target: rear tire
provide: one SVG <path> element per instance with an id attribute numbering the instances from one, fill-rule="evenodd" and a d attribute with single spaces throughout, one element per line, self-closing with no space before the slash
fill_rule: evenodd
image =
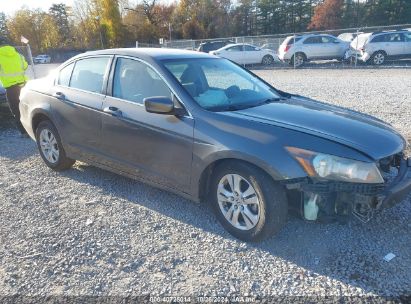
<path id="1" fill-rule="evenodd" d="M 61 140 L 57 130 L 53 124 L 50 121 L 46 120 L 41 122 L 40 122 L 36 129 L 36 133 L 35 135 L 38 148 L 41 156 L 46 165 L 52 169 L 58 171 L 65 170 L 71 168 L 76 161 L 67 157 L 64 149 L 61 143 Z"/>
<path id="2" fill-rule="evenodd" d="M 251 165 L 241 162 L 230 161 L 222 164 L 216 168 L 211 178 L 211 184 L 209 196 L 215 215 L 225 229 L 236 238 L 245 241 L 259 241 L 275 234 L 280 231 L 286 222 L 288 209 L 286 194 L 284 188 L 273 181 L 266 173 Z"/>
<path id="3" fill-rule="evenodd" d="M 378 51 L 373 54 L 369 60 L 370 63 L 374 65 L 379 66 L 385 63 L 386 59 L 386 53 L 382 51 Z"/>
<path id="4" fill-rule="evenodd" d="M 270 55 L 265 55 L 262 59 L 262 64 L 266 66 L 272 65 L 274 61 L 274 58 Z"/>

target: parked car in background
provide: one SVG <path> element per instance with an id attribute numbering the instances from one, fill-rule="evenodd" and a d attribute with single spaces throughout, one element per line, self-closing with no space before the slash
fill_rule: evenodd
<path id="1" fill-rule="evenodd" d="M 51 56 L 44 54 L 40 54 L 42 55 L 39 55 L 34 58 L 33 59 L 34 63 L 44 64 L 52 62 L 51 61 Z"/>
<path id="2" fill-rule="evenodd" d="M 261 44 L 261 49 L 269 49 L 275 52 L 277 52 L 278 48 L 278 43 L 266 43 L 262 45 Z"/>
<path id="3" fill-rule="evenodd" d="M 362 32 L 356 32 L 352 33 L 342 33 L 336 37 L 340 39 L 343 41 L 350 42 L 356 38 L 358 34 L 361 34 Z"/>
<path id="4" fill-rule="evenodd" d="M 380 65 L 384 64 L 387 60 L 398 59 L 411 58 L 411 31 L 407 30 L 398 30 L 394 31 L 390 31 L 367 33 L 361 34 L 351 42 L 351 47 L 354 51 L 353 54 L 358 57 L 358 59 L 369 64 Z"/>
<path id="5" fill-rule="evenodd" d="M 223 40 L 221 41 L 209 41 L 201 43 L 197 49 L 197 51 L 208 53 L 211 51 L 213 51 L 221 48 L 229 44 L 233 44 L 234 42 L 230 40 Z"/>
<path id="6" fill-rule="evenodd" d="M 405 156 L 407 141 L 390 125 L 374 117 L 278 90 L 249 71 L 225 59 L 198 52 L 168 49 L 133 49 L 104 50 L 85 53 L 67 61 L 58 68 L 56 74 L 49 77 L 30 81 L 22 90 L 20 107 L 21 121 L 31 138 L 36 140 L 40 155 L 47 166 L 57 171 L 69 168 L 78 160 L 175 192 L 198 202 L 207 202 L 213 209 L 218 219 L 231 234 L 245 241 L 260 240 L 278 232 L 286 224 L 288 208 L 296 209 L 307 220 L 346 220 L 350 214 L 367 223 L 376 211 L 400 203 L 411 191 L 411 160 Z"/>
<path id="7" fill-rule="evenodd" d="M 264 49 L 248 44 L 230 44 L 215 51 L 212 51 L 209 53 L 217 56 L 228 59 L 239 64 L 257 64 L 270 65 L 277 61 L 278 61 L 278 56 L 272 50 L 268 49 Z"/>
<path id="8" fill-rule="evenodd" d="M 6 100 L 6 91 L 5 89 L 1 84 L 0 82 L 0 103 L 6 102 L 7 98 Z"/>
<path id="9" fill-rule="evenodd" d="M 287 62 L 298 67 L 304 64 L 305 62 L 315 60 L 330 60 L 335 59 L 344 61 L 346 52 L 349 48 L 349 43 L 331 35 L 325 34 L 306 34 L 308 35 L 294 36 L 288 36 L 280 46 L 278 52 L 280 60 Z"/>

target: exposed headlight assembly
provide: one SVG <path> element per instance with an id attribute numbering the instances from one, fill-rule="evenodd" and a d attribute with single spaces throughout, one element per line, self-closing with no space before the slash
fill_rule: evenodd
<path id="1" fill-rule="evenodd" d="M 385 183 L 375 163 L 371 163 L 359 161 L 311 151 L 293 147 L 285 147 L 288 151 L 299 163 L 307 173 L 308 176 L 340 181 L 360 183 Z"/>

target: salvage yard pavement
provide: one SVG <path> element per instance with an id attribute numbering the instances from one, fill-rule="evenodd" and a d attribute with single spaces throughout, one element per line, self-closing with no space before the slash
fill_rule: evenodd
<path id="1" fill-rule="evenodd" d="M 207 207 L 190 202 L 180 197 L 82 163 L 77 163 L 73 169 L 60 173 L 51 171 L 43 163 L 32 140 L 18 137 L 5 117 L 7 108 L 0 107 L 1 114 L 0 129 L 0 295 L 98 295 L 103 296 L 164 295 L 185 296 L 194 295 L 293 296 L 327 295 L 332 296 L 354 296 L 373 295 L 385 297 L 411 295 L 411 197 L 395 207 L 375 215 L 369 223 L 363 224 L 355 220 L 346 225 L 310 223 L 290 216 L 287 225 L 279 234 L 261 243 L 254 244 L 238 241 L 224 231 Z M 330 102 L 374 115 L 392 124 L 408 137 L 411 133 L 411 74 L 409 70 L 260 70 L 255 72 L 280 89 Z M 388 262 L 383 259 L 389 253 L 396 255 Z"/>

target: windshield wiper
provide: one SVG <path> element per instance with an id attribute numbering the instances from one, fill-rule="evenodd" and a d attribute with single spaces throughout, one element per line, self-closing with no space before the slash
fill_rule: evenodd
<path id="1" fill-rule="evenodd" d="M 280 101 L 281 100 L 283 100 L 283 98 L 280 98 L 276 97 L 274 98 L 269 98 L 264 100 L 259 103 L 262 104 L 267 104 Z"/>
<path id="2" fill-rule="evenodd" d="M 209 110 L 218 112 L 223 111 L 236 111 L 259 106 L 270 103 L 277 102 L 284 99 L 285 98 L 281 98 L 275 97 L 276 98 L 271 98 L 265 99 L 261 101 L 253 103 L 241 104 L 230 104 L 222 106 L 213 107 L 209 108 Z"/>

